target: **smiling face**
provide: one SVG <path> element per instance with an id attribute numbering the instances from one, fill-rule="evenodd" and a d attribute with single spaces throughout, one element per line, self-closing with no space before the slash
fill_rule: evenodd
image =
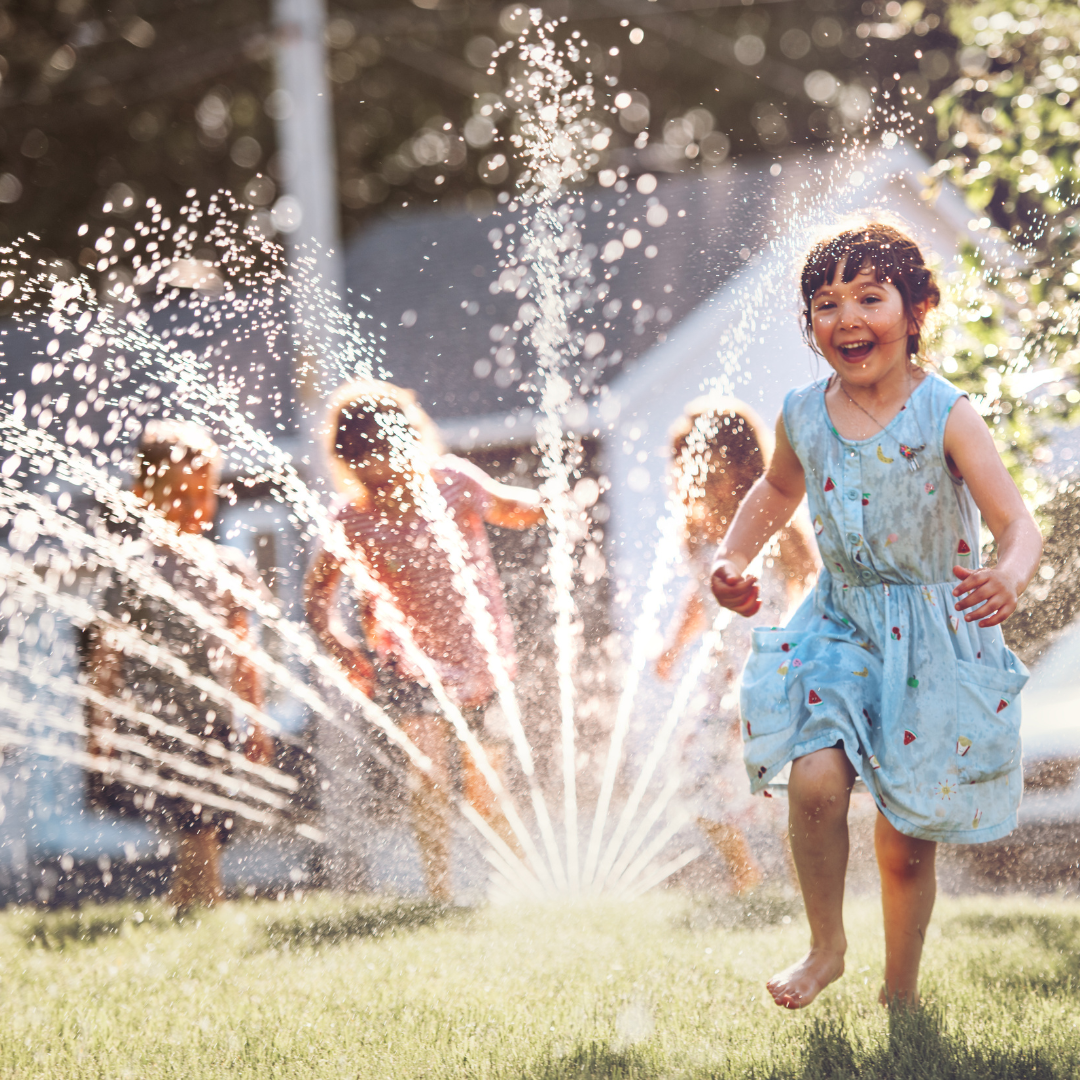
<path id="1" fill-rule="evenodd" d="M 919 330 L 925 311 L 921 304 L 909 314 L 899 291 L 891 282 L 879 279 L 874 267 L 865 264 L 849 283 L 844 281 L 845 261 L 838 265 L 832 281 L 821 284 L 811 299 L 810 311 L 812 330 L 819 350 L 843 381 L 859 385 L 868 385 L 879 382 L 893 372 L 905 369 L 908 362 L 908 338 Z"/>

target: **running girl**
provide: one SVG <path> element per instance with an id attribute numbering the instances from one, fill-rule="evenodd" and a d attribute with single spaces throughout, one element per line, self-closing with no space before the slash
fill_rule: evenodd
<path id="1" fill-rule="evenodd" d="M 1021 791 L 1019 694 L 1028 672 L 1004 643 L 1000 628 L 1040 564 L 1041 535 L 999 458 L 985 423 L 962 393 L 917 363 L 924 320 L 941 295 L 916 243 L 891 226 L 874 223 L 817 245 L 805 263 L 801 281 L 807 338 L 834 371 L 828 378 L 789 393 L 777 423 L 776 448 L 768 470 L 748 494 L 717 553 L 711 582 L 717 602 L 746 617 L 759 610 L 758 583 L 744 571 L 755 554 L 807 495 L 824 568 L 816 586 L 784 629 L 755 629 L 741 692 L 745 762 L 757 792 L 791 761 L 789 823 L 793 853 L 812 935 L 808 954 L 767 983 L 778 1006 L 805 1007 L 844 971 L 843 893 L 848 849 L 847 809 L 854 778 L 861 775 L 879 808 L 874 841 L 881 878 L 886 944 L 883 1004 L 918 1005 L 918 968 L 935 897 L 935 843 L 976 843 L 998 839 L 1014 829 Z M 980 512 L 998 544 L 997 565 L 980 568 Z"/>

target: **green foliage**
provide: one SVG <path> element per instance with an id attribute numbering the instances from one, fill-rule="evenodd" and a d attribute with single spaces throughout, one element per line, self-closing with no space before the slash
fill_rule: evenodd
<path id="1" fill-rule="evenodd" d="M 932 176 L 952 179 L 981 216 L 971 224 L 987 238 L 982 254 L 967 252 L 971 278 L 959 289 L 958 327 L 946 344 L 946 370 L 966 389 L 982 394 L 1003 442 L 1010 443 L 1021 459 L 1040 456 L 1039 444 L 1051 421 L 1074 418 L 1080 405 L 1080 350 L 1077 346 L 1080 313 L 1080 8 L 1070 0 L 970 0 L 950 6 L 947 20 L 960 45 L 957 57 L 962 76 L 935 101 L 941 143 Z"/>
<path id="2" fill-rule="evenodd" d="M 805 949 L 807 929 L 800 914 L 766 926 L 749 905 L 746 924 L 729 921 L 738 905 L 701 904 L 684 895 L 660 893 L 633 904 L 602 902 L 457 911 L 397 899 L 310 894 L 301 900 L 237 902 L 175 922 L 158 902 L 128 903 L 53 913 L 13 908 L 0 914 L 0 968 L 6 1004 L 0 1019 L 0 1075 L 29 1080 L 92 1080 L 127 1076 L 150 1080 L 275 1080 L 442 1080 L 662 1080 L 909 1080 L 1066 1080 L 1079 1070 L 1080 916 L 1074 901 L 1016 899 L 941 900 L 929 931 L 924 962 L 924 1011 L 890 1016 L 877 1003 L 883 952 L 879 903 L 871 899 L 848 901 L 848 973 L 807 1010 L 788 1014 L 768 1001 L 762 981 Z"/>
<path id="3" fill-rule="evenodd" d="M 6 106 L 0 132 L 0 244 L 31 231 L 40 237 L 45 258 L 89 265 L 94 256 L 75 235 L 87 220 L 93 237 L 112 224 L 122 244 L 145 196 L 152 195 L 174 216 L 190 187 L 204 196 L 224 186 L 265 209 L 277 198 L 282 171 L 275 144 L 274 45 L 270 0 L 136 0 L 120 5 L 102 0 L 60 0 L 0 6 L 0 98 Z M 599 89 L 632 96 L 627 106 L 595 116 L 608 133 L 597 142 L 593 170 L 623 166 L 649 142 L 671 171 L 711 168 L 730 155 L 818 143 L 864 127 L 871 88 L 896 73 L 909 91 L 925 98 L 943 85 L 953 70 L 953 39 L 944 24 L 942 1 L 898 5 L 881 0 L 810 0 L 798 4 L 648 3 L 643 0 L 549 1 L 548 14 L 568 17 L 564 33 L 579 32 Z M 347 234 L 373 214 L 417 203 L 456 202 L 483 209 L 514 182 L 514 118 L 502 108 L 507 73 L 488 74 L 490 50 L 519 33 L 523 8 L 505 1 L 335 0 L 327 5 L 327 70 L 333 93 L 343 231 Z"/>
<path id="4" fill-rule="evenodd" d="M 42 237 L 43 255 L 88 264 L 94 256 L 75 235 L 81 222 L 108 220 L 121 231 L 153 194 L 173 212 L 192 186 L 205 194 L 225 185 L 240 193 L 258 167 L 265 170 L 273 149 L 273 123 L 261 104 L 272 89 L 272 46 L 261 1 L 233 0 L 226 4 L 197 0 L 115 4 L 104 0 L 60 0 L 54 3 L 6 4 L 0 10 L 0 68 L 4 109 L 0 148 L 0 241 L 30 232 Z"/>

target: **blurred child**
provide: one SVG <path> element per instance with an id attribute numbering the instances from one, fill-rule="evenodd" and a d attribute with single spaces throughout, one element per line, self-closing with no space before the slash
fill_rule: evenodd
<path id="1" fill-rule="evenodd" d="M 217 903 L 223 896 L 220 874 L 221 849 L 234 823 L 234 814 L 213 804 L 219 796 L 231 795 L 229 782 L 240 746 L 249 761 L 265 765 L 272 756 L 273 742 L 255 722 L 240 736 L 227 709 L 168 670 L 126 653 L 110 641 L 107 627 L 99 624 L 92 632 L 87 682 L 96 692 L 125 705 L 126 717 L 99 706 L 91 707 L 88 752 L 115 760 L 146 775 L 146 784 L 110 778 L 107 768 L 96 793 L 96 805 L 132 807 L 175 841 L 178 851 L 167 900 L 178 909 Z M 134 493 L 147 509 L 175 527 L 178 543 L 155 546 L 137 539 L 136 560 L 183 596 L 195 600 L 230 631 L 244 638 L 248 631 L 247 612 L 219 582 L 218 571 L 223 565 L 256 590 L 260 581 L 233 549 L 200 538 L 214 524 L 221 462 L 220 450 L 205 430 L 185 421 L 150 421 L 137 449 Z M 105 597 L 105 612 L 140 634 L 145 643 L 165 649 L 186 664 L 193 675 L 209 677 L 259 709 L 263 694 L 257 671 L 170 604 L 131 579 L 116 579 Z M 158 718 L 175 731 L 148 730 L 130 717 L 130 706 Z M 192 557 L 192 538 L 196 554 L 202 548 L 205 562 Z M 211 769 L 217 780 L 197 774 Z"/>
<path id="2" fill-rule="evenodd" d="M 711 623 L 716 609 L 709 588 L 712 554 L 725 535 L 740 502 L 767 467 L 771 441 L 758 416 L 746 405 L 734 399 L 699 398 L 691 402 L 672 430 L 673 480 L 684 507 L 686 552 L 693 580 L 670 638 L 671 643 L 657 661 L 658 677 L 668 680 L 680 655 Z M 746 787 L 735 693 L 739 674 L 749 650 L 749 627 L 732 622 L 726 630 L 710 679 L 710 699 L 701 723 L 684 750 L 684 765 L 699 801 L 698 824 L 728 866 L 735 893 L 745 893 L 759 884 L 763 875 L 747 841 L 747 828 L 755 824 L 772 825 L 773 807 L 751 797 Z M 778 554 L 762 581 L 764 608 L 760 622 L 780 622 L 793 602 L 800 599 L 817 566 L 804 530 L 793 522 L 778 534 Z"/>
<path id="3" fill-rule="evenodd" d="M 415 643 L 430 660 L 451 700 L 460 707 L 470 728 L 482 741 L 484 711 L 497 689 L 486 655 L 455 584 L 451 563 L 417 501 L 423 484 L 433 480 L 463 541 L 479 589 L 495 627 L 499 659 L 512 678 L 516 673 L 512 628 L 483 523 L 515 529 L 537 526 L 546 517 L 537 492 L 498 484 L 469 462 L 442 454 L 435 428 L 410 391 L 383 382 L 363 381 L 341 387 L 328 410 L 331 471 L 346 500 L 337 513 L 352 551 L 387 591 L 409 627 Z M 409 780 L 411 811 L 428 889 L 439 900 L 451 899 L 449 802 L 452 726 L 441 716 L 433 694 L 393 633 L 380 619 L 370 597 L 361 596 L 359 616 L 368 644 L 378 659 L 377 673 L 335 616 L 335 594 L 344 573 L 338 558 L 322 549 L 308 572 L 305 595 L 308 620 L 329 652 L 341 663 L 359 689 L 388 709 L 409 737 L 434 765 L 430 777 L 410 765 Z M 475 760 L 463 747 L 464 797 L 513 849 L 517 842 Z M 492 766 L 501 771 L 502 747 L 481 742 Z"/>
<path id="4" fill-rule="evenodd" d="M 811 933 L 809 953 L 766 984 L 778 1006 L 803 1008 L 843 973 L 846 942 L 842 910 L 848 847 L 847 812 L 855 775 L 861 776 L 878 806 L 874 843 L 881 877 L 885 935 L 884 1004 L 918 1005 L 918 969 L 936 894 L 936 842 L 979 843 L 1001 838 L 1015 828 L 1022 787 L 1019 696 L 1028 672 L 1004 643 L 1001 628 L 1041 561 L 1041 535 L 998 454 L 986 424 L 964 393 L 917 363 L 924 321 L 940 292 L 916 242 L 892 226 L 874 222 L 839 234 L 813 248 L 802 269 L 803 319 L 811 342 L 833 371 L 829 377 L 788 393 L 777 425 L 776 448 L 767 471 L 744 499 L 718 551 L 711 582 L 717 601 L 740 615 L 753 616 L 761 606 L 759 584 L 745 570 L 755 554 L 807 495 L 824 567 L 814 589 L 784 628 L 756 628 L 742 683 L 744 755 L 753 788 L 759 789 L 790 761 L 789 804 L 791 842 Z M 980 512 L 997 542 L 997 565 L 980 568 Z"/>

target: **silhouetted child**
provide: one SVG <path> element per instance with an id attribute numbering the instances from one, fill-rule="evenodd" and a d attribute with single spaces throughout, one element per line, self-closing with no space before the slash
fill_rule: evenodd
<path id="1" fill-rule="evenodd" d="M 177 859 L 167 899 L 176 908 L 214 904 L 222 898 L 219 855 L 235 820 L 235 776 L 240 750 L 251 763 L 266 764 L 272 755 L 272 742 L 259 725 L 244 720 L 242 734 L 226 706 L 210 698 L 162 658 L 155 663 L 140 646 L 126 650 L 104 622 L 93 628 L 87 681 L 94 690 L 117 703 L 115 711 L 100 705 L 91 706 L 88 752 L 107 759 L 95 800 L 98 805 L 133 808 L 176 843 Z M 220 580 L 219 570 L 231 571 L 245 586 L 260 589 L 259 580 L 233 549 L 214 544 L 200 535 L 213 526 L 222 454 L 207 432 L 195 424 L 173 421 L 148 422 L 137 451 L 134 492 L 150 514 L 157 514 L 175 528 L 175 542 L 130 541 L 134 566 L 199 605 L 223 627 L 242 638 L 248 631 L 248 615 Z M 261 682 L 252 664 L 230 652 L 227 646 L 132 574 L 116 575 L 105 597 L 105 612 L 139 638 L 138 645 L 163 649 L 195 676 L 207 677 L 261 709 Z"/>
<path id="2" fill-rule="evenodd" d="M 672 430 L 673 480 L 684 509 L 684 539 L 692 580 L 671 635 L 671 643 L 657 661 L 657 675 L 668 680 L 680 655 L 711 623 L 717 609 L 709 588 L 712 557 L 743 497 L 766 469 L 772 440 L 756 414 L 746 405 L 734 399 L 699 398 L 691 402 Z M 750 627 L 735 621 L 724 631 L 720 650 L 710 676 L 710 700 L 683 753 L 683 764 L 698 804 L 698 824 L 728 866 L 736 894 L 748 891 L 759 885 L 763 875 L 747 841 L 747 829 L 754 824 L 772 824 L 771 808 L 747 791 L 737 705 L 737 681 L 750 646 Z M 793 522 L 777 535 L 778 552 L 765 572 L 762 588 L 764 602 L 761 622 L 780 622 L 792 602 L 799 600 L 817 567 L 804 529 Z"/>
<path id="3" fill-rule="evenodd" d="M 447 507 L 495 629 L 499 659 L 512 678 L 516 673 L 512 628 L 483 523 L 524 530 L 545 520 L 539 497 L 535 491 L 500 485 L 467 461 L 442 454 L 435 428 L 410 391 L 383 382 L 364 381 L 342 387 L 333 397 L 328 414 L 331 471 L 347 500 L 337 512 L 352 551 L 388 593 L 409 627 L 415 644 L 430 660 L 451 700 L 460 707 L 471 730 L 482 740 L 484 711 L 497 689 L 487 656 L 455 582 L 451 562 L 418 502 L 423 484 L 433 481 Z M 322 642 L 363 692 L 385 707 L 434 766 L 431 777 L 410 765 L 409 781 L 411 810 L 428 889 L 439 900 L 450 899 L 449 752 L 453 733 L 423 677 L 368 595 L 360 598 L 360 618 L 367 641 L 379 660 L 377 672 L 335 616 L 335 594 L 344 572 L 340 561 L 325 549 L 317 554 L 306 581 L 306 616 Z M 512 848 L 517 842 L 476 762 L 463 747 L 464 796 Z M 502 748 L 481 742 L 494 769 L 501 769 Z"/>

